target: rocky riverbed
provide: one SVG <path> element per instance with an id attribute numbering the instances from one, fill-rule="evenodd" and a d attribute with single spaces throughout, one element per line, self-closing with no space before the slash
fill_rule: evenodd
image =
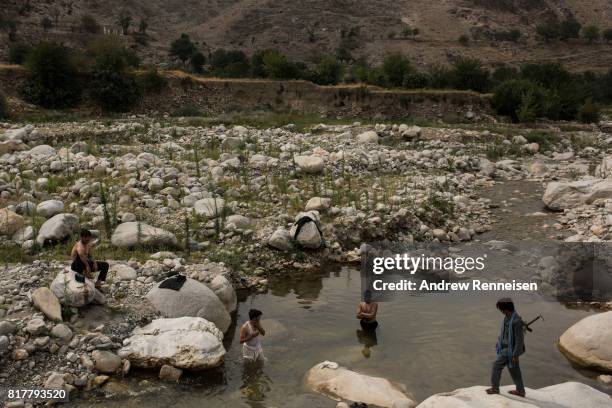
<path id="1" fill-rule="evenodd" d="M 177 381 L 183 369 L 214 367 L 223 361 L 223 332 L 229 328 L 238 290 L 266 292 L 269 278 L 314 271 L 329 264 L 359 262 L 362 244 L 371 241 L 471 243 L 493 233 L 497 241 L 517 239 L 504 231 L 496 206 L 485 193 L 504 183 L 535 183 L 542 186 L 544 208 L 525 215 L 552 220 L 543 227 L 534 223 L 534 235 L 556 241 L 604 242 L 612 239 L 612 136 L 609 123 L 592 128 L 550 124 L 535 130 L 510 126 L 444 125 L 421 127 L 402 124 L 377 124 L 317 125 L 305 130 L 290 125 L 280 128 L 260 129 L 237 126 L 205 126 L 192 119 L 133 117 L 124 119 L 48 124 L 3 124 L 0 133 L 0 251 L 5 264 L 0 270 L 0 387 L 13 384 L 64 388 L 77 395 L 100 392 L 114 394 L 109 384 L 118 384 L 135 366 L 158 369 L 161 379 Z M 112 265 L 103 293 L 93 290 L 82 297 L 84 303 L 97 303 L 101 306 L 84 306 L 69 300 L 51 284 L 61 279 L 67 287 L 70 248 L 80 228 L 91 228 L 99 241 L 94 253 Z M 159 282 L 176 273 L 186 276 L 194 302 L 169 299 L 157 294 Z M 189 333 L 206 354 L 193 353 L 186 360 L 150 333 L 160 333 L 172 340 Z M 508 200 L 503 207 L 521 204 Z M 536 278 L 547 283 L 544 273 Z M 193 320 L 174 320 L 186 316 Z"/>

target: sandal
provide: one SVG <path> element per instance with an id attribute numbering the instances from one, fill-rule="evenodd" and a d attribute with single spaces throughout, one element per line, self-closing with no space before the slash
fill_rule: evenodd
<path id="1" fill-rule="evenodd" d="M 509 391 L 509 394 L 522 397 L 525 397 L 525 392 L 521 393 L 517 390 L 513 390 Z"/>
<path id="2" fill-rule="evenodd" d="M 494 394 L 498 394 L 500 393 L 499 389 L 491 388 L 490 388 L 486 390 L 486 393 L 490 395 Z"/>

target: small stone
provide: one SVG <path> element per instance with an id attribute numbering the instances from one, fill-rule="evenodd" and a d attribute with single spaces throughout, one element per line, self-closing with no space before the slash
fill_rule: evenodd
<path id="1" fill-rule="evenodd" d="M 159 379 L 166 381 L 169 381 L 178 382 L 178 381 L 182 375 L 183 371 L 170 365 L 163 365 L 160 370 L 159 375 Z"/>

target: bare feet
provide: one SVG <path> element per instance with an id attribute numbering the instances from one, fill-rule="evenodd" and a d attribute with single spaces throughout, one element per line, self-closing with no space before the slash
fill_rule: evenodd
<path id="1" fill-rule="evenodd" d="M 499 389 L 491 388 L 490 388 L 486 390 L 486 393 L 491 395 L 492 394 L 499 394 Z"/>

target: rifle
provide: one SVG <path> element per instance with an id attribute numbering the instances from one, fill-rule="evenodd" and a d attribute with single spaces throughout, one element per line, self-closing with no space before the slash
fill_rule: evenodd
<path id="1" fill-rule="evenodd" d="M 525 332 L 530 332 L 534 331 L 529 327 L 538 320 L 540 319 L 544 320 L 543 316 L 542 315 L 538 315 L 538 316 L 529 322 L 528 323 L 524 323 L 524 327 L 523 328 Z"/>

